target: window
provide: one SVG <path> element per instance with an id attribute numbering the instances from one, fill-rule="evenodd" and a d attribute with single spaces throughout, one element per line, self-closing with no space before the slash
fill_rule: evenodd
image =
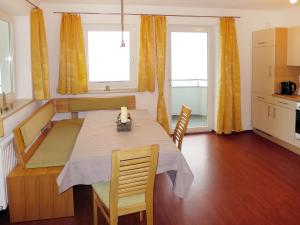
<path id="1" fill-rule="evenodd" d="M 172 86 L 175 87 L 186 86 L 190 87 L 195 86 L 207 87 L 207 79 L 208 41 L 208 32 L 171 32 L 171 44 L 172 54 L 171 58 L 172 72 Z"/>
<path id="2" fill-rule="evenodd" d="M 3 91 L 7 94 L 12 92 L 13 91 L 12 86 L 12 64 L 11 47 L 10 26 L 9 22 L 0 19 L 0 70 L 0 93 L 1 95 Z"/>
<path id="3" fill-rule="evenodd" d="M 136 33 L 134 27 L 126 27 L 124 33 L 124 39 L 126 46 L 122 48 L 120 47 L 121 41 L 121 34 L 119 25 L 117 26 L 97 26 L 87 25 L 85 32 L 87 45 L 87 57 L 88 67 L 89 87 L 92 91 L 93 89 L 104 90 L 128 89 L 137 87 L 136 62 L 135 64 L 136 52 Z"/>

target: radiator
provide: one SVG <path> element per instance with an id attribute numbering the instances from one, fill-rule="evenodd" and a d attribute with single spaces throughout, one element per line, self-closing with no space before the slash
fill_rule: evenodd
<path id="1" fill-rule="evenodd" d="M 16 166 L 17 162 L 14 152 L 13 147 L 13 134 L 11 134 L 3 139 L 0 143 L 0 211 L 6 209 L 8 205 L 7 190 L 6 179 L 7 175 L 11 172 L 14 167 Z"/>

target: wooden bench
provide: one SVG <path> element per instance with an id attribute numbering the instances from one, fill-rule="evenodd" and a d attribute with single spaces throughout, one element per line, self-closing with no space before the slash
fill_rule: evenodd
<path id="1" fill-rule="evenodd" d="M 63 167 L 67 161 L 71 153 L 83 120 L 78 118 L 78 112 L 82 111 L 108 109 L 118 109 L 122 106 L 126 106 L 130 109 L 135 109 L 135 96 L 121 96 L 123 97 L 101 98 L 76 98 L 52 99 L 38 109 L 29 117 L 20 124 L 14 130 L 14 148 L 18 161 L 18 165 L 10 174 L 7 178 L 10 219 L 11 222 L 17 222 L 46 219 L 74 216 L 73 187 L 63 193 L 59 194 L 56 180 Z M 73 115 L 71 120 L 50 121 L 56 113 L 65 113 L 69 112 Z"/>

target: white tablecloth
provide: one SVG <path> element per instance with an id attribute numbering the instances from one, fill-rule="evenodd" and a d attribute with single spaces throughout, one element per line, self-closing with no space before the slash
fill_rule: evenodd
<path id="1" fill-rule="evenodd" d="M 116 127 L 116 119 L 119 111 L 106 110 L 100 111 L 92 111 L 88 112 L 82 127 L 79 133 L 72 153 L 69 160 L 65 166 L 57 179 L 60 193 L 75 185 L 82 184 L 87 185 L 101 181 L 109 181 L 111 172 L 111 154 L 112 150 L 142 146 L 153 144 L 159 144 L 159 157 L 157 170 L 157 174 L 165 172 L 168 172 L 173 183 L 173 190 L 179 197 L 183 197 L 187 195 L 194 178 L 191 170 L 184 157 L 169 137 L 158 123 L 154 121 L 149 112 L 145 110 L 129 110 L 133 121 L 131 132 L 117 132 Z"/>

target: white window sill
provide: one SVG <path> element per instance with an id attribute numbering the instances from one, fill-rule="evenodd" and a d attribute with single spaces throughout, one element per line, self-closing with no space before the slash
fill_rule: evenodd
<path id="1" fill-rule="evenodd" d="M 122 93 L 134 93 L 138 91 L 138 89 L 136 88 L 125 88 L 123 89 L 111 89 L 108 91 L 107 91 L 103 89 L 89 89 L 88 94 L 105 94 Z"/>
<path id="2" fill-rule="evenodd" d="M 11 116 L 25 107 L 35 101 L 36 100 L 30 99 L 17 99 L 12 102 L 7 104 L 8 107 L 5 111 L 4 109 L 0 115 L 1 119 L 5 119 Z"/>

